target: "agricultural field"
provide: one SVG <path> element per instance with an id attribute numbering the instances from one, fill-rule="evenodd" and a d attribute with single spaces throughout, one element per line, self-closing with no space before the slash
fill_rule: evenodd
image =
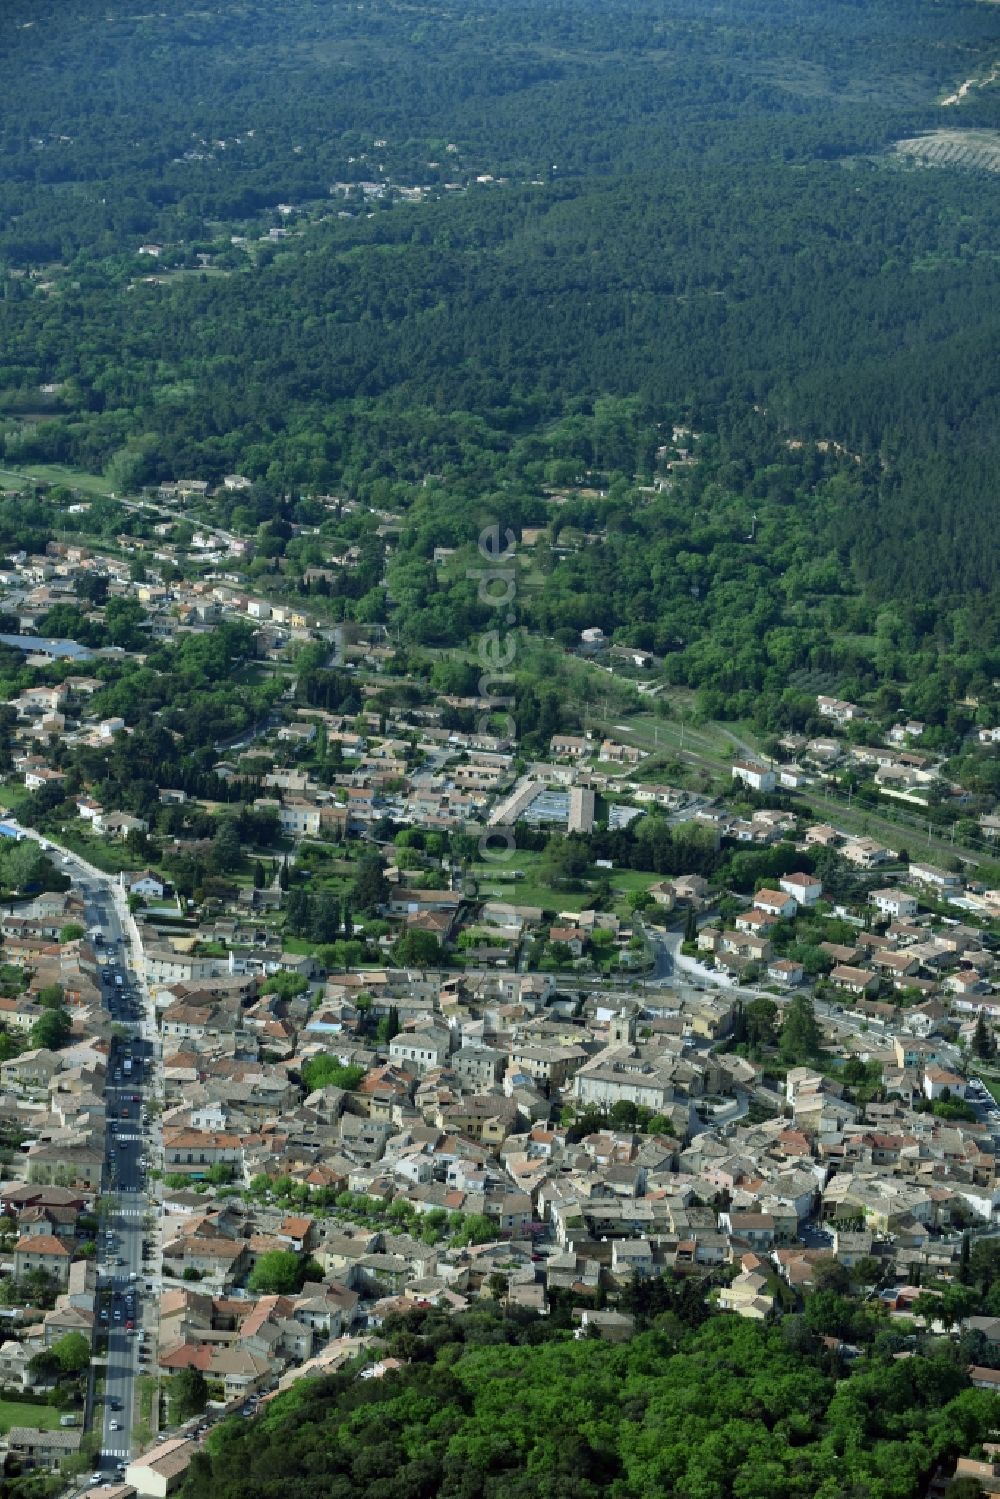
<path id="1" fill-rule="evenodd" d="M 895 155 L 929 166 L 951 167 L 995 173 L 1000 171 L 1000 131 L 983 129 L 942 129 L 898 141 L 893 148 Z"/>

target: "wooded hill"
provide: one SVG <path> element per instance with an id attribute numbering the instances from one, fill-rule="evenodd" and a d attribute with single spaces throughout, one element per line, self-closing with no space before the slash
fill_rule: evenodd
<path id="1" fill-rule="evenodd" d="M 455 0 L 431 7 L 228 0 L 212 12 L 135 15 L 123 4 L 78 0 L 0 17 L 9 86 L 0 145 L 0 438 L 8 466 L 54 461 L 106 472 L 118 491 L 182 475 L 248 474 L 274 500 L 333 489 L 415 513 L 406 548 L 411 561 L 475 536 L 484 506 L 536 524 L 548 518 L 542 486 L 583 476 L 614 496 L 615 547 L 558 566 L 530 624 L 598 622 L 662 653 L 693 646 L 710 607 L 709 658 L 692 654 L 679 678 L 716 691 L 712 712 L 744 713 L 770 672 L 852 672 L 842 661 L 888 601 L 906 616 L 888 639 L 906 652 L 964 653 L 997 637 L 981 610 L 998 568 L 992 485 L 998 465 L 998 177 L 900 165 L 891 145 L 939 125 L 993 126 L 1000 90 L 976 87 L 953 109 L 939 101 L 995 62 L 992 8 L 953 0 L 929 8 L 918 0 L 596 3 L 491 5 Z M 627 488 L 657 472 L 657 452 L 675 421 L 706 434 L 703 468 L 713 483 L 642 510 Z M 402 627 L 428 645 L 465 639 L 476 618 L 429 585 L 408 603 Z M 753 556 L 734 542 L 759 506 L 767 506 Z M 417 507 L 427 474 L 441 475 L 443 492 Z M 864 618 L 852 620 L 830 595 L 862 599 Z M 839 443 L 837 462 L 820 461 L 813 443 Z M 963 676 L 991 680 L 991 662 L 979 660 Z M 429 189 L 422 202 L 402 201 L 407 186 Z"/>
<path id="2" fill-rule="evenodd" d="M 183 1499 L 346 1499 L 362 1492 L 371 1499 L 587 1499 L 673 1495 L 686 1499 L 904 1499 L 919 1493 L 937 1464 L 971 1449 L 986 1436 L 996 1418 L 996 1396 L 974 1389 L 946 1346 L 936 1357 L 874 1355 L 844 1379 L 845 1367 L 825 1350 L 807 1315 L 771 1329 L 726 1316 L 690 1329 L 676 1313 L 664 1313 L 657 1328 L 620 1347 L 573 1338 L 538 1319 L 502 1319 L 487 1307 L 451 1321 L 431 1311 L 390 1326 L 390 1341 L 413 1362 L 383 1379 L 360 1380 L 356 1368 L 330 1379 L 305 1380 L 267 1406 L 252 1424 L 235 1419 L 218 1430 L 195 1458 L 181 1492 Z M 698 1295 L 679 1308 L 688 1317 L 700 1305 Z M 839 1303 L 826 1292 L 816 1302 Z"/>

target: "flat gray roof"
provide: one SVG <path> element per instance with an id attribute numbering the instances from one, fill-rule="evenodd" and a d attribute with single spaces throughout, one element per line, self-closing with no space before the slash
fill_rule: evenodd
<path id="1" fill-rule="evenodd" d="M 0 644 L 29 653 L 47 654 L 53 658 L 84 660 L 92 659 L 93 651 L 72 640 L 19 635 L 10 635 L 2 634 L 0 638 Z"/>

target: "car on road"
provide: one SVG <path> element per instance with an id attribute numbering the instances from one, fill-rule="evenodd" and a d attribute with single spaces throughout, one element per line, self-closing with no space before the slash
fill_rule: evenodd
<path id="1" fill-rule="evenodd" d="M 109 1431 L 117 1431 L 121 1430 L 121 1423 L 116 1420 L 112 1420 L 109 1424 Z"/>

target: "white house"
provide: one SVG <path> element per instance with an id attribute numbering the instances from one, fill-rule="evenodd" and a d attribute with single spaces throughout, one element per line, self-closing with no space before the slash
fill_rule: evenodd
<path id="1" fill-rule="evenodd" d="M 768 915 L 789 919 L 795 916 L 798 908 L 796 897 L 783 890 L 761 889 L 754 895 L 754 906 Z"/>
<path id="2" fill-rule="evenodd" d="M 450 1050 L 450 1038 L 446 1032 L 432 1028 L 417 1027 L 400 1033 L 390 1042 L 389 1049 L 390 1062 L 407 1070 L 421 1073 L 441 1067 L 446 1061 Z"/>
<path id="3" fill-rule="evenodd" d="M 896 920 L 908 918 L 916 915 L 918 908 L 917 898 L 907 892 L 891 888 L 885 888 L 870 892 L 869 902 L 874 904 L 880 913 Z"/>
<path id="4" fill-rule="evenodd" d="M 796 872 L 778 878 L 780 890 L 793 897 L 800 906 L 812 906 L 821 898 L 823 889 L 821 880 L 816 876 L 804 873 Z"/>
<path id="5" fill-rule="evenodd" d="M 905 723 L 895 725 L 890 729 L 889 738 L 894 744 L 902 744 L 911 739 L 920 737 L 924 731 L 925 726 L 923 722 L 910 720 Z"/>
<path id="6" fill-rule="evenodd" d="M 960 873 L 945 870 L 930 864 L 911 863 L 909 870 L 910 878 L 917 883 L 944 893 L 952 893 L 961 889 L 964 882 Z"/>
<path id="7" fill-rule="evenodd" d="M 894 852 L 887 847 L 879 844 L 876 840 L 865 837 L 850 840 L 843 848 L 843 857 L 849 862 L 860 868 L 867 869 L 873 868 L 882 863 L 891 862 L 895 857 Z"/>
<path id="8" fill-rule="evenodd" d="M 282 832 L 290 834 L 294 837 L 314 836 L 320 832 L 322 820 L 322 813 L 319 805 L 302 799 L 289 797 L 285 802 L 278 804 L 267 803 L 262 799 L 258 804 L 262 806 L 273 806 Z"/>
<path id="9" fill-rule="evenodd" d="M 817 709 L 819 714 L 842 724 L 866 717 L 863 710 L 851 702 L 821 695 L 817 699 Z"/>
<path id="10" fill-rule="evenodd" d="M 923 1086 L 924 1095 L 929 1099 L 933 1100 L 941 1097 L 944 1091 L 948 1090 L 951 1096 L 961 1100 L 965 1095 L 965 1082 L 960 1076 L 935 1065 L 925 1067 Z"/>
<path id="11" fill-rule="evenodd" d="M 24 777 L 25 787 L 30 790 L 37 790 L 46 785 L 62 785 L 65 779 L 64 774 L 44 766 L 32 768 L 26 771 Z"/>
<path id="12" fill-rule="evenodd" d="M 746 785 L 749 789 L 760 792 L 769 792 L 775 789 L 777 782 L 776 772 L 768 767 L 749 761 L 738 761 L 733 764 L 731 771 L 732 778 Z"/>

